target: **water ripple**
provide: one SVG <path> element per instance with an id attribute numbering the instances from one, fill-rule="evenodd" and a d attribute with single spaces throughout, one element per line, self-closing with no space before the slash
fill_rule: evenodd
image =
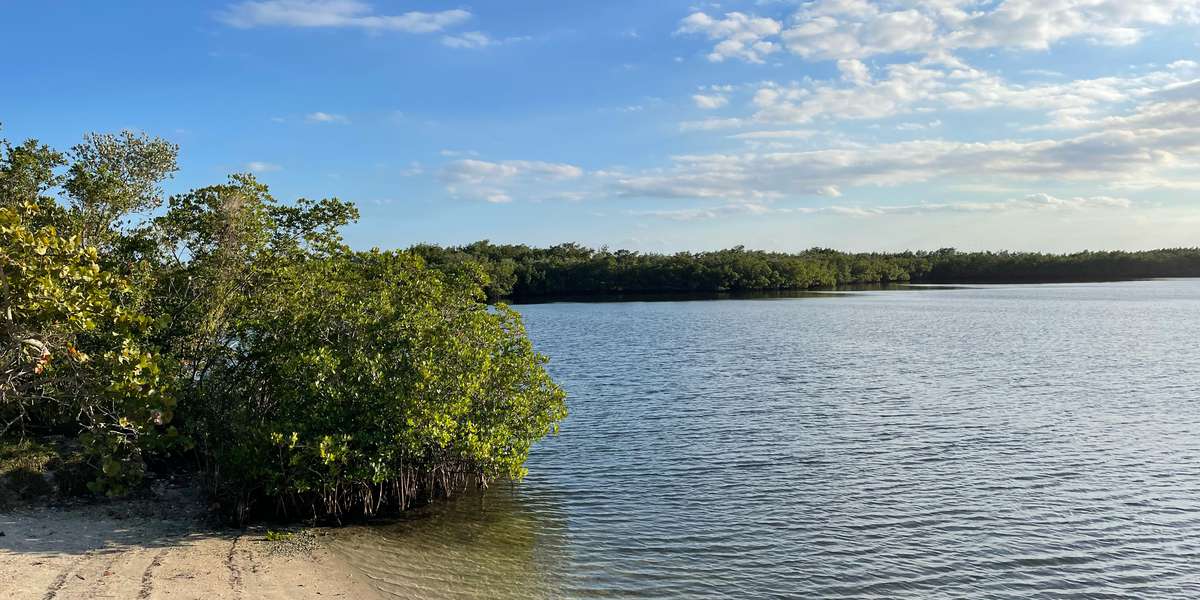
<path id="1" fill-rule="evenodd" d="M 551 372 L 569 391 L 572 414 L 559 436 L 535 447 L 526 483 L 419 509 L 392 524 L 339 531 L 336 548 L 388 593 L 404 598 L 1200 598 L 1200 395 L 1200 281 L 1170 280 L 1096 285 L 1002 286 L 755 301 L 547 304 L 520 307 L 537 347 L 552 357 Z"/>

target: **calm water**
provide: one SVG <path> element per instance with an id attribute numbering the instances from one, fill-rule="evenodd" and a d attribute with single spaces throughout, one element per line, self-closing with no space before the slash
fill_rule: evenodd
<path id="1" fill-rule="evenodd" d="M 526 482 L 414 513 L 396 524 L 340 532 L 337 547 L 390 594 L 415 598 L 570 598 L 574 597 L 707 598 L 1200 598 L 1200 279 L 1124 283 L 887 291 L 769 300 L 545 304 L 520 306 L 538 348 L 553 358 L 551 371 L 569 392 L 572 414 L 559 436 L 536 447 Z"/>

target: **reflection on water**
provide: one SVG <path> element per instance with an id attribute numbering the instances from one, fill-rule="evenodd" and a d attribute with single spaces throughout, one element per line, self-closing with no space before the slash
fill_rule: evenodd
<path id="1" fill-rule="evenodd" d="M 645 597 L 652 598 L 1200 598 L 1200 279 L 1095 284 L 874 291 L 769 301 L 566 303 L 521 306 L 531 336 L 568 392 L 571 414 L 560 435 L 535 447 L 526 483 L 422 510 L 393 525 L 343 532 L 339 546 L 387 591 L 405 598 Z"/>
<path id="2" fill-rule="evenodd" d="M 816 298 L 866 291 L 890 291 L 948 289 L 966 289 L 967 286 L 943 284 L 923 284 L 891 283 L 889 284 L 851 284 L 834 287 L 800 290 L 765 290 L 706 292 L 680 292 L 666 293 L 644 292 L 577 294 L 564 294 L 541 297 L 533 296 L 505 300 L 515 305 L 527 305 L 568 302 L 595 303 L 620 302 L 673 302 L 715 300 L 752 300 L 775 299 Z"/>

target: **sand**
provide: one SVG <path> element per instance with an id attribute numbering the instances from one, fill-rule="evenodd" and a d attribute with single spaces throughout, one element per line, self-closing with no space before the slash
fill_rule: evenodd
<path id="1" fill-rule="evenodd" d="M 146 500 L 53 508 L 28 508 L 0 514 L 0 597 L 9 600 L 98 599 L 280 599 L 381 598 L 368 579 L 343 562 L 325 545 L 321 530 L 300 530 L 288 541 L 267 541 L 265 527 L 239 530 L 210 527 L 181 494 L 166 494 Z"/>

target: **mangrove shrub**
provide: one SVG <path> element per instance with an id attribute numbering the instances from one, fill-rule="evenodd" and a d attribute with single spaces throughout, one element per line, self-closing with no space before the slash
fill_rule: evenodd
<path id="1" fill-rule="evenodd" d="M 564 395 L 543 370 L 546 359 L 534 351 L 514 310 L 485 303 L 489 272 L 470 260 L 444 271 L 427 268 L 422 258 L 405 252 L 354 252 L 343 243 L 339 229 L 358 218 L 354 205 L 335 199 L 276 202 L 265 186 L 246 174 L 164 199 L 160 184 L 175 171 L 177 148 L 164 140 L 127 133 L 89 136 L 66 155 L 31 141 L 16 147 L 0 140 L 0 407 L 0 440 L 44 433 L 76 434 L 85 446 L 95 475 L 92 490 L 117 495 L 137 484 L 149 459 L 197 464 L 215 499 L 241 519 L 253 508 L 273 509 L 291 516 L 367 514 L 507 478 L 520 478 L 531 444 L 553 430 L 565 414 Z"/>
<path id="2" fill-rule="evenodd" d="M 140 481 L 144 469 L 143 450 L 177 440 L 177 431 L 169 426 L 176 401 L 170 390 L 171 379 L 159 356 L 143 347 L 142 339 L 153 322 L 128 306 L 129 285 L 125 280 L 101 268 L 96 247 L 84 247 L 77 236 L 63 236 L 51 225 L 37 225 L 37 220 L 56 209 L 47 199 L 0 204 L 0 329 L 0 434 L 29 430 L 77 432 L 99 474 L 92 486 L 93 490 L 119 495 Z"/>
<path id="3" fill-rule="evenodd" d="M 242 512 L 256 499 L 271 499 L 287 514 L 360 512 L 368 515 L 383 507 L 405 507 L 415 498 L 449 494 L 463 485 L 485 485 L 500 478 L 520 478 L 531 444 L 553 430 L 565 414 L 563 394 L 542 369 L 546 359 L 534 351 L 515 312 L 501 305 L 491 310 L 481 302 L 479 284 L 470 278 L 448 279 L 409 254 L 373 251 L 294 263 L 276 273 L 276 280 L 234 324 L 231 334 L 235 356 L 208 373 L 203 421 L 222 498 L 239 502 Z"/>

